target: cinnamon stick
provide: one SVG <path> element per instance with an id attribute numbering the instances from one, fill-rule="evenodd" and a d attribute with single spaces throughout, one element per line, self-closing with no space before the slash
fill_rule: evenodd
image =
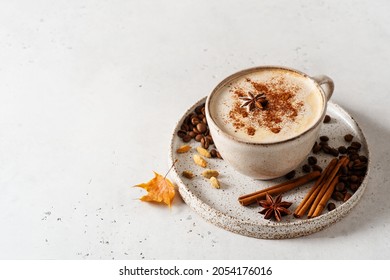
<path id="1" fill-rule="evenodd" d="M 339 159 L 335 158 L 327 165 L 327 166 L 324 170 L 321 175 L 317 180 L 314 185 L 306 195 L 294 212 L 294 217 L 299 218 L 305 215 L 310 206 L 317 196 L 321 188 L 322 187 L 320 187 L 323 182 L 332 171 L 335 167 Z"/>
<path id="2" fill-rule="evenodd" d="M 308 175 L 312 176 L 309 174 L 307 174 L 307 175 L 295 178 L 288 181 L 286 181 L 277 185 L 270 187 L 269 187 L 266 189 L 260 190 L 255 192 L 240 196 L 239 199 L 240 200 L 250 197 L 251 197 L 257 194 L 263 193 L 265 190 L 270 191 L 270 190 L 285 186 L 285 185 L 289 184 L 294 183 L 300 180 L 304 177 Z"/>
<path id="3" fill-rule="evenodd" d="M 305 175 L 292 180 L 264 189 L 256 192 L 241 196 L 238 199 L 241 205 L 246 206 L 254 203 L 260 200 L 265 198 L 266 192 L 270 195 L 278 195 L 284 193 L 313 180 L 321 176 L 321 172 L 315 171 Z"/>
<path id="4" fill-rule="evenodd" d="M 328 178 L 327 176 L 321 185 L 321 188 L 316 198 L 311 206 L 308 214 L 308 218 L 311 218 L 315 211 L 319 203 L 327 191 L 333 180 L 336 176 L 341 166 L 342 166 L 348 162 L 348 161 L 347 157 L 342 157 L 337 163 L 335 167 L 329 175 Z"/>
<path id="5" fill-rule="evenodd" d="M 337 183 L 339 182 L 339 177 L 337 174 L 333 179 L 325 193 L 319 202 L 312 216 L 311 217 L 313 218 L 319 216 L 322 212 L 331 196 Z M 341 166 L 346 166 L 348 163 L 349 161 L 346 157 L 345 160 L 342 164 Z"/>
<path id="6" fill-rule="evenodd" d="M 337 176 L 335 177 L 334 177 L 329 187 L 322 198 L 321 199 L 316 208 L 314 212 L 311 217 L 312 218 L 319 216 L 322 212 L 331 196 L 333 192 L 335 187 L 339 180 L 338 181 L 339 177 Z"/>

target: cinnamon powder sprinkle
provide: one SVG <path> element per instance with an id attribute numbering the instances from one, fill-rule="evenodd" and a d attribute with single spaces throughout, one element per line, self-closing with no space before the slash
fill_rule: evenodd
<path id="1" fill-rule="evenodd" d="M 247 130 L 247 134 L 251 136 L 255 135 L 256 129 L 252 127 L 248 127 Z"/>
<path id="2" fill-rule="evenodd" d="M 250 90 L 256 94 L 264 93 L 268 101 L 267 106 L 265 110 L 255 110 L 248 112 L 245 108 L 241 108 L 242 103 L 239 98 L 246 95 L 246 90 L 237 87 L 231 89 L 232 97 L 236 100 L 232 108 L 229 113 L 229 117 L 230 121 L 236 129 L 245 129 L 245 131 L 249 136 L 253 136 L 257 130 L 254 127 L 258 126 L 267 128 L 271 131 L 276 134 L 282 130 L 281 123 L 285 120 L 294 121 L 298 115 L 299 111 L 304 104 L 301 102 L 295 102 L 294 99 L 296 94 L 300 88 L 295 85 L 288 84 L 283 77 L 272 78 L 267 84 L 255 82 L 248 78 L 246 80 L 253 89 Z"/>
<path id="3" fill-rule="evenodd" d="M 246 96 L 246 94 L 244 90 L 240 89 L 237 89 L 232 92 L 238 97 L 238 98 Z"/>

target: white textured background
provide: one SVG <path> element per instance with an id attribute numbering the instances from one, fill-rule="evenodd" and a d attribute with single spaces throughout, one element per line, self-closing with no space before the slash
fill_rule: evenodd
<path id="1" fill-rule="evenodd" d="M 206 1 L 172 0 L 146 1 L 0 1 L 0 259 L 293 259 L 390 259 L 390 197 L 388 177 L 390 173 L 389 149 L 390 129 L 390 47 L 390 4 L 387 0 L 375 1 Z M 372 167 L 369 184 L 363 198 L 347 217 L 324 231 L 299 239 L 272 241 L 249 238 L 225 231 L 205 222 L 178 198 L 171 210 L 135 200 L 145 192 L 130 186 L 150 180 L 153 170 L 165 174 L 171 133 L 178 119 L 195 101 L 208 94 L 221 79 L 241 69 L 266 64 L 290 66 L 312 75 L 327 74 L 334 79 L 336 86 L 333 100 L 351 113 L 361 126 L 369 142 L 372 159 Z"/>

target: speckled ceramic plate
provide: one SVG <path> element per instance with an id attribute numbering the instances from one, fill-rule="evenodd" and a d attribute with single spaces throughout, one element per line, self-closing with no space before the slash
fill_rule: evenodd
<path id="1" fill-rule="evenodd" d="M 239 204 L 238 197 L 279 183 L 287 179 L 279 179 L 268 181 L 255 180 L 238 173 L 222 160 L 213 158 L 208 159 L 208 168 L 218 170 L 220 174 L 218 178 L 221 184 L 221 189 L 212 188 L 209 181 L 200 174 L 204 169 L 194 164 L 192 157 L 200 143 L 193 140 L 187 144 L 193 147 L 189 152 L 182 154 L 175 153 L 177 149 L 185 143 L 177 136 L 177 132 L 186 116 L 195 109 L 195 107 L 205 102 L 205 97 L 189 109 L 178 122 L 172 137 L 169 159 L 171 165 L 174 160 L 179 159 L 170 175 L 176 184 L 183 199 L 190 207 L 202 217 L 213 224 L 230 231 L 255 238 L 272 239 L 292 238 L 307 235 L 321 230 L 342 219 L 357 203 L 361 197 L 367 185 L 370 159 L 368 163 L 367 175 L 359 188 L 346 203 L 335 203 L 337 207 L 332 211 L 325 210 L 321 216 L 310 219 L 298 219 L 291 215 L 283 217 L 282 222 L 275 222 L 271 220 L 265 220 L 258 212 L 262 209 L 258 206 L 245 207 Z M 335 103 L 329 102 L 327 112 L 332 118 L 331 122 L 322 125 L 320 135 L 326 135 L 330 137 L 329 146 L 338 147 L 346 144 L 343 138 L 345 134 L 350 133 L 356 137 L 353 139 L 362 143 L 360 154 L 369 157 L 367 142 L 359 126 L 349 114 Z M 293 212 L 313 184 L 309 183 L 283 195 L 284 200 L 294 202 L 290 208 Z M 316 154 L 320 166 L 324 168 L 333 157 L 324 153 Z M 187 179 L 181 175 L 184 170 L 191 170 L 196 176 L 192 179 Z M 300 167 L 298 167 L 296 176 L 302 175 Z"/>

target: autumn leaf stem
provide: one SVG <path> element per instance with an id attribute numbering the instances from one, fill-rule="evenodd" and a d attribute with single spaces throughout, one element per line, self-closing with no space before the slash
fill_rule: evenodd
<path id="1" fill-rule="evenodd" d="M 178 160 L 177 158 L 172 164 L 168 171 L 167 172 L 164 177 L 165 180 L 167 176 Z"/>

